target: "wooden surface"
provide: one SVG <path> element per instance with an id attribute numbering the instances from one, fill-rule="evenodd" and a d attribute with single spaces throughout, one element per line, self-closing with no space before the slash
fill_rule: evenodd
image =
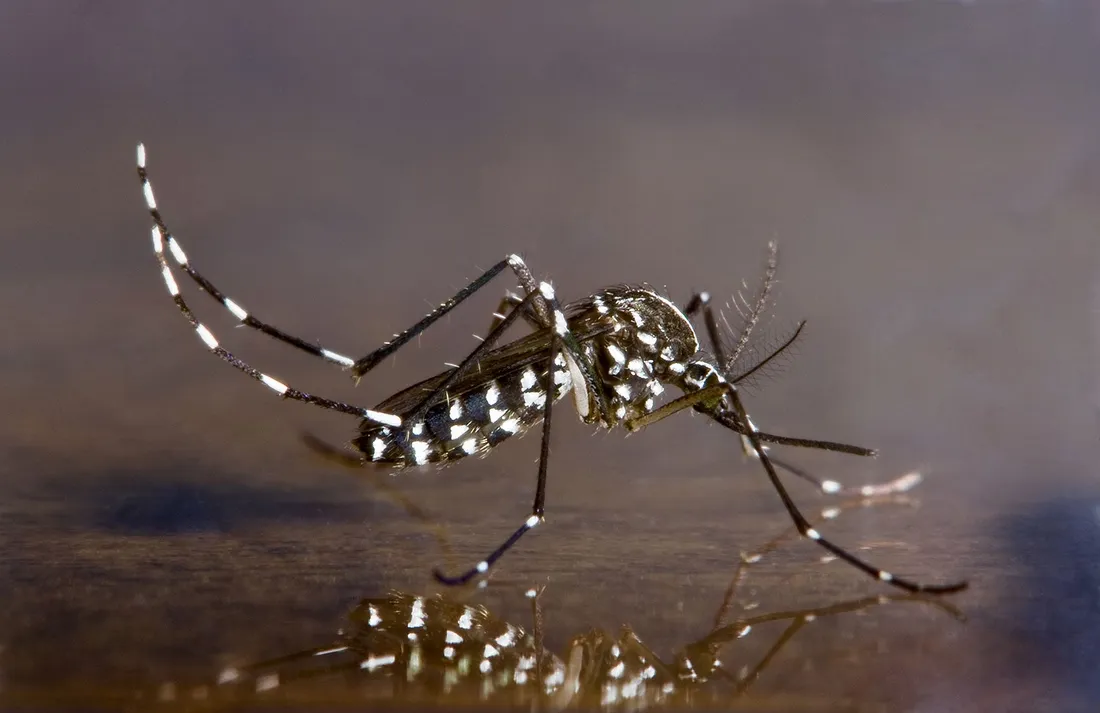
<path id="1" fill-rule="evenodd" d="M 635 4 L 630 7 L 495 4 L 449 7 L 417 3 L 358 8 L 122 2 L 110 8 L 9 4 L 1 21 L 0 302 L 3 306 L 0 465 L 0 707 L 144 709 L 173 682 L 176 699 L 214 681 L 221 669 L 332 642 L 355 603 L 393 591 L 431 595 L 431 567 L 474 563 L 523 520 L 533 491 L 537 437 L 506 444 L 489 458 L 391 481 L 443 524 L 455 554 L 354 474 L 314 458 L 299 440 L 306 429 L 339 444 L 355 432 L 349 419 L 284 402 L 208 355 L 167 298 L 149 246 L 147 219 L 132 165 L 135 142 L 145 141 L 161 207 L 195 264 L 255 315 L 344 353 L 365 354 L 506 254 L 517 251 L 568 300 L 615 282 L 651 282 L 681 301 L 699 288 L 725 299 L 760 274 L 767 240 L 781 241 L 779 307 L 764 331 L 779 338 L 802 317 L 810 321 L 796 354 L 746 395 L 754 420 L 770 431 L 880 448 L 876 461 L 788 450 L 783 455 L 818 474 L 856 485 L 921 470 L 920 504 L 851 511 L 822 529 L 879 565 L 922 580 L 971 579 L 972 590 L 951 600 L 968 615 L 965 624 L 928 605 L 896 603 L 818 620 L 791 638 L 745 697 L 697 697 L 699 706 L 802 710 L 980 711 L 1093 710 L 1100 697 L 1097 436 L 1097 243 L 1100 197 L 1100 17 L 1088 3 Z M 707 634 L 739 556 L 788 526 L 775 493 L 725 430 L 685 414 L 631 436 L 592 432 L 561 409 L 553 445 L 547 523 L 506 558 L 487 589 L 465 595 L 503 620 L 530 628 L 525 589 L 542 585 L 547 648 L 561 655 L 575 634 L 627 624 L 663 658 Z M 470 351 L 507 283 L 502 281 L 353 388 L 343 374 L 238 328 L 217 304 L 184 285 L 194 306 L 229 348 L 294 386 L 370 405 Z M 759 563 L 738 600 L 768 612 L 820 606 L 888 591 L 800 542 Z M 233 707 L 356 707 L 353 689 L 318 684 L 230 702 Z M 760 657 L 780 631 L 762 627 L 723 654 L 731 671 Z M 791 486 L 810 514 L 827 504 L 808 487 Z"/>

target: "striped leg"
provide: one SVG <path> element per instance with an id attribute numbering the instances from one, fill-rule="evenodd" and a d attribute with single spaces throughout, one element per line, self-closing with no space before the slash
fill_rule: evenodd
<path id="1" fill-rule="evenodd" d="M 193 267 L 178 241 L 173 237 L 157 207 L 151 184 L 145 166 L 145 150 L 143 145 L 139 145 L 137 151 L 137 167 L 147 205 L 157 230 L 175 261 L 183 271 L 207 293 L 216 300 L 222 303 L 226 309 L 244 325 L 261 332 L 312 355 L 346 368 L 354 365 L 355 361 L 351 358 L 287 333 L 272 325 L 256 318 L 243 308 L 240 304 L 229 297 Z"/>
<path id="2" fill-rule="evenodd" d="M 268 335 L 277 340 L 317 357 L 350 370 L 356 379 L 360 378 L 382 361 L 443 317 L 503 271 L 510 267 L 527 293 L 538 292 L 538 283 L 519 255 L 511 255 L 498 263 L 412 326 L 364 357 L 355 359 L 292 335 L 271 324 L 256 318 L 194 268 L 179 242 L 172 234 L 158 209 L 146 167 L 146 153 L 143 145 L 139 145 L 137 151 L 138 171 L 147 205 L 162 241 L 180 268 L 209 295 L 218 301 L 244 325 Z M 549 304 L 540 299 L 533 307 L 542 324 L 550 324 L 551 313 Z M 505 299 L 519 302 L 519 298 L 511 297 Z"/>
<path id="3" fill-rule="evenodd" d="M 696 292 L 683 310 L 690 317 L 702 313 L 712 352 L 731 382 L 738 383 L 761 370 L 791 347 L 799 336 L 805 324 L 801 322 L 792 335 L 757 363 L 738 375 L 732 375 L 732 371 L 750 341 L 751 334 L 759 322 L 769 303 L 778 266 L 777 242 L 769 242 L 769 255 L 763 283 L 752 305 L 742 298 L 745 309 L 738 307 L 745 322 L 732 349 L 734 353 L 728 354 L 720 334 L 717 317 L 711 304 L 709 292 Z M 918 484 L 922 478 L 919 473 L 910 473 L 888 483 L 847 488 L 835 480 L 821 480 L 802 469 L 772 456 L 773 464 L 810 483 L 824 494 L 861 495 L 884 494 L 905 492 Z M 875 456 L 875 451 L 851 445 L 822 441 L 780 437 L 758 431 L 757 436 L 763 441 L 865 456 Z M 747 427 L 738 421 L 736 411 L 732 407 L 727 409 L 721 423 L 742 434 L 742 450 L 750 457 L 756 456 L 746 436 Z"/>
<path id="4" fill-rule="evenodd" d="M 168 230 L 158 210 L 153 191 L 145 170 L 145 153 L 143 145 L 139 145 L 137 155 L 139 176 L 142 181 L 145 200 L 155 223 L 151 233 L 154 250 L 168 291 L 178 308 L 195 330 L 206 346 L 220 358 L 268 387 L 283 397 L 315 405 L 323 408 L 353 415 L 377 423 L 393 427 L 401 427 L 402 419 L 397 416 L 309 394 L 291 387 L 244 362 L 222 347 L 215 336 L 194 314 L 182 296 L 165 255 L 165 246 L 181 266 L 188 266 L 188 261 L 181 247 Z M 203 279 L 199 284 L 221 301 L 243 321 L 248 315 L 244 310 L 220 293 Z M 188 271 L 194 278 L 198 273 Z"/>
<path id="5" fill-rule="evenodd" d="M 384 359 L 444 316 L 506 268 L 511 268 L 528 292 L 538 295 L 531 306 L 546 324 L 565 324 L 564 314 L 552 296 L 548 299 L 540 293 L 540 286 L 519 256 L 512 255 L 500 262 L 414 325 L 364 358 L 356 360 L 289 334 L 254 317 L 192 267 L 182 247 L 169 230 L 158 208 L 146 167 L 145 145 L 139 145 L 137 151 L 137 168 L 147 206 L 155 224 L 152 233 L 154 248 L 167 287 L 177 306 L 207 346 L 222 359 L 261 382 L 284 397 L 351 414 L 385 425 L 398 427 L 403 422 L 399 417 L 308 394 L 293 388 L 251 366 L 223 348 L 210 330 L 198 320 L 182 296 L 165 255 L 165 247 L 181 268 L 205 291 L 221 303 L 244 324 L 305 352 L 350 369 L 358 379 Z M 569 353 L 580 354 L 579 346 L 567 331 L 562 335 Z M 587 383 L 595 385 L 595 379 L 590 370 L 583 374 Z"/>
<path id="6" fill-rule="evenodd" d="M 742 446 L 746 453 L 756 457 L 761 463 L 799 533 L 851 565 L 877 579 L 910 592 L 948 593 L 966 589 L 966 581 L 942 585 L 925 585 L 897 577 L 864 561 L 823 537 L 807 520 L 789 495 L 776 470 L 777 462 L 769 456 L 763 433 L 753 423 L 742 402 L 736 384 L 732 381 L 724 381 L 728 396 L 722 403 L 726 406 L 714 412 L 703 410 L 712 418 L 742 435 Z M 739 337 L 733 356 L 727 359 L 720 337 L 716 318 L 707 293 L 697 293 L 683 311 L 690 316 L 702 311 L 714 354 L 723 372 L 729 372 L 742 351 L 768 302 L 777 266 L 777 246 L 773 241 L 769 246 L 770 255 L 764 284 L 746 318 L 746 324 Z M 822 493 L 886 494 L 904 492 L 920 482 L 920 474 L 912 473 L 885 484 L 846 489 L 835 481 L 818 479 L 799 469 L 783 466 L 794 474 L 814 484 Z M 766 363 L 791 345 L 801 330 L 801 324 L 795 334 L 761 363 Z M 874 451 L 836 444 L 843 447 L 826 449 L 873 455 Z M 736 380 L 741 379 L 759 369 L 758 364 Z"/>
<path id="7" fill-rule="evenodd" d="M 740 422 L 748 427 L 745 435 L 761 463 L 764 467 L 769 479 L 801 535 L 813 541 L 826 550 L 856 568 L 881 581 L 910 592 L 943 593 L 957 592 L 966 588 L 968 583 L 963 581 L 942 585 L 926 585 L 898 577 L 863 560 L 825 538 L 817 530 L 813 528 L 794 502 L 779 477 L 777 472 L 760 439 L 758 430 L 749 417 L 741 400 L 736 385 L 727 382 L 728 395 Z"/>
<path id="8" fill-rule="evenodd" d="M 448 576 L 438 569 L 433 571 L 434 578 L 442 584 L 450 586 L 462 585 L 488 572 L 491 567 L 528 532 L 540 524 L 544 520 L 546 487 L 553 406 L 554 380 L 554 363 L 561 344 L 571 337 L 565 317 L 558 304 L 552 287 L 547 283 L 541 283 L 540 292 L 550 305 L 554 327 L 548 355 L 549 367 L 546 374 L 545 397 L 538 474 L 534 499 L 530 516 L 497 548 L 473 567 L 456 576 Z M 509 324 L 526 310 L 526 299 L 502 319 L 494 332 Z M 574 384 L 574 390 L 588 387 L 584 384 Z"/>

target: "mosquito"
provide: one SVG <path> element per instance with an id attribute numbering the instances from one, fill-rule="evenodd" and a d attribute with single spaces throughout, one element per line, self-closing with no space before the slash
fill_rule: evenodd
<path id="1" fill-rule="evenodd" d="M 874 456 L 873 450 L 841 443 L 781 436 L 763 432 L 752 422 L 736 385 L 762 368 L 791 345 L 802 329 L 748 371 L 736 375 L 737 360 L 766 300 L 759 299 L 731 356 L 719 337 L 718 320 L 707 293 L 697 293 L 683 309 L 648 286 L 612 286 L 562 307 L 550 282 L 537 280 L 520 255 L 510 254 L 414 324 L 359 360 L 291 335 L 251 314 L 195 269 L 159 211 L 147 170 L 144 144 L 137 145 L 137 171 L 153 225 L 152 243 L 168 292 L 207 348 L 220 358 L 283 397 L 359 418 L 359 434 L 352 442 L 363 466 L 375 463 L 397 468 L 449 463 L 473 455 L 483 456 L 505 441 L 542 424 L 540 456 L 532 512 L 515 531 L 479 563 L 454 577 L 434 569 L 434 577 L 444 585 L 461 585 L 483 575 L 528 532 L 543 522 L 553 405 L 569 393 L 582 422 L 610 430 L 620 425 L 632 433 L 691 407 L 742 437 L 742 447 L 760 462 L 799 533 L 871 577 L 911 592 L 949 593 L 964 589 L 968 583 L 924 584 L 896 576 L 869 563 L 827 539 L 807 521 L 783 485 L 765 443 L 805 447 L 864 456 Z M 246 326 L 347 370 L 356 381 L 507 270 L 517 279 L 523 295 L 506 294 L 483 341 L 458 365 L 413 385 L 368 408 L 307 393 L 262 372 L 225 349 L 184 300 L 169 263 L 167 253 L 190 278 Z M 497 347 L 506 331 L 521 319 L 533 329 L 532 333 Z M 828 494 L 842 491 L 841 485 L 789 468 Z M 712 351 L 703 351 L 691 319 L 702 314 Z M 777 261 L 772 243 L 764 293 L 773 282 Z M 672 386 L 683 394 L 657 406 L 657 398 Z"/>

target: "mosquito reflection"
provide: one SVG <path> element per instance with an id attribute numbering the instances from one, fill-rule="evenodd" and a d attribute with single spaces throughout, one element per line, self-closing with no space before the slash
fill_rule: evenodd
<path id="1" fill-rule="evenodd" d="M 597 629 L 573 637 L 560 655 L 548 649 L 543 642 L 542 590 L 529 589 L 530 621 L 520 626 L 495 615 L 486 608 L 439 594 L 427 596 L 403 592 L 361 600 L 333 642 L 245 666 L 227 668 L 209 685 L 171 691 L 171 696 L 214 705 L 250 703 L 399 702 L 416 702 L 443 706 L 477 703 L 489 706 L 522 706 L 545 712 L 570 709 L 641 710 L 657 706 L 720 705 L 733 703 L 747 692 L 798 633 L 814 621 L 884 606 L 932 606 L 961 621 L 963 615 L 942 597 L 917 594 L 892 594 L 837 601 L 814 607 L 747 615 L 748 605 L 734 617 L 734 603 L 750 568 L 797 533 L 793 531 L 779 535 L 750 553 L 742 555 L 709 633 L 662 660 L 629 626 L 614 634 Z M 723 666 L 723 654 L 733 656 L 739 640 L 772 636 L 779 624 L 785 624 L 763 654 L 734 669 Z M 848 509 L 886 501 L 908 505 L 906 497 L 896 492 L 833 504 L 822 516 L 831 518 Z"/>

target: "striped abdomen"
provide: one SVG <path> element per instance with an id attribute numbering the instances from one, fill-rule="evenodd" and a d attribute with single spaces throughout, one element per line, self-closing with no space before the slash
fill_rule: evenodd
<path id="1" fill-rule="evenodd" d="M 478 387 L 459 393 L 448 394 L 429 408 L 423 421 L 397 428 L 366 421 L 361 424 L 360 434 L 353 442 L 369 461 L 391 464 L 399 467 L 447 462 L 475 454 L 484 455 L 494 446 L 514 435 L 521 434 L 542 421 L 546 399 L 546 361 L 523 367 L 480 383 Z M 571 389 L 572 381 L 564 357 L 559 354 L 555 360 L 554 381 L 554 400 L 560 399 Z M 423 387 L 413 386 L 408 392 Z"/>

